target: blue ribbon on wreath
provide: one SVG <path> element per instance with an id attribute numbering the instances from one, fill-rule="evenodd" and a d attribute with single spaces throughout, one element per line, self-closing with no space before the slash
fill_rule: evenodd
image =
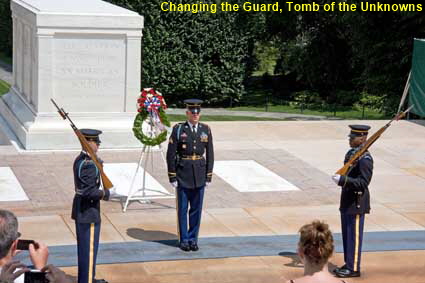
<path id="1" fill-rule="evenodd" d="M 147 111 L 151 113 L 153 112 L 151 111 L 157 112 L 161 106 L 161 101 L 155 96 L 151 97 L 153 98 L 147 98 L 144 103 L 144 106 Z"/>

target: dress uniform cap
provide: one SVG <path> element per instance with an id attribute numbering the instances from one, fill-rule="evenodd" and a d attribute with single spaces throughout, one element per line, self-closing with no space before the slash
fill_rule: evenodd
<path id="1" fill-rule="evenodd" d="M 368 131 L 371 127 L 367 125 L 350 125 L 348 126 L 352 129 L 351 130 L 349 137 L 355 137 L 366 136 L 368 133 Z"/>
<path id="2" fill-rule="evenodd" d="M 198 99 L 188 99 L 184 100 L 184 102 L 186 105 L 188 110 L 195 114 L 200 112 L 201 106 L 201 105 L 203 102 L 202 100 Z"/>
<path id="3" fill-rule="evenodd" d="M 94 129 L 81 129 L 80 131 L 88 141 L 96 141 L 94 142 L 99 143 L 101 142 L 99 138 L 99 136 L 102 132 L 102 131 Z"/>

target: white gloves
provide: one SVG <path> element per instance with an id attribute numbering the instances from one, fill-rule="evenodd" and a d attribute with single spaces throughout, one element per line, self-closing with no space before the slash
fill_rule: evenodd
<path id="1" fill-rule="evenodd" d="M 342 175 L 336 174 L 332 176 L 332 180 L 338 185 L 341 177 L 341 176 Z"/>
<path id="2" fill-rule="evenodd" d="M 206 189 L 210 184 L 210 182 L 206 182 L 205 187 Z"/>
<path id="3" fill-rule="evenodd" d="M 116 198 L 120 198 L 125 196 L 120 194 L 118 192 L 117 194 L 117 189 L 114 187 L 113 187 L 109 189 L 109 199 Z"/>

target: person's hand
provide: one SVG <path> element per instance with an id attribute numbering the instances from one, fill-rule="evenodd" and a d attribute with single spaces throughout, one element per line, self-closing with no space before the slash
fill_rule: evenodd
<path id="1" fill-rule="evenodd" d="M 206 182 L 205 187 L 206 189 L 210 184 L 211 182 Z"/>
<path id="2" fill-rule="evenodd" d="M 177 188 L 178 186 L 178 182 L 176 181 L 172 182 L 171 183 L 171 184 L 173 188 Z"/>
<path id="3" fill-rule="evenodd" d="M 34 244 L 30 244 L 29 246 L 29 250 L 30 258 L 32 262 L 36 269 L 42 269 L 47 263 L 49 253 L 48 248 L 46 245 L 40 242 L 35 242 L 38 246 L 37 250 L 34 246 Z"/>
<path id="4" fill-rule="evenodd" d="M 46 277 L 49 281 L 51 283 L 74 283 L 75 281 L 72 277 L 68 275 L 63 271 L 56 267 L 56 266 L 49 264 L 41 269 L 42 272 L 46 272 Z"/>
<path id="5" fill-rule="evenodd" d="M 332 180 L 338 185 L 341 177 L 341 176 L 342 175 L 336 174 L 332 176 Z"/>
<path id="6" fill-rule="evenodd" d="M 18 261 L 11 261 L 7 263 L 1 268 L 0 278 L 0 282 L 2 282 L 13 283 L 15 279 L 19 277 L 21 275 L 29 270 L 26 266 Z M 16 269 L 20 269 L 18 270 L 16 272 Z"/>
<path id="7" fill-rule="evenodd" d="M 120 198 L 125 196 L 123 195 L 122 195 L 118 193 L 117 194 L 117 189 L 115 187 L 111 187 L 113 188 L 109 189 L 109 199 L 116 198 Z"/>
<path id="8" fill-rule="evenodd" d="M 12 257 L 14 257 L 18 255 L 23 251 L 21 250 L 17 250 L 17 249 L 13 252 Z"/>

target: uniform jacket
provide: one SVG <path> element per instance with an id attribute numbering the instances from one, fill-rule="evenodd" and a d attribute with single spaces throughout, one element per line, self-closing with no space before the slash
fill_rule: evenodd
<path id="1" fill-rule="evenodd" d="M 170 182 L 178 181 L 178 186 L 191 189 L 194 188 L 199 188 L 205 186 L 206 182 L 211 182 L 214 160 L 213 141 L 211 131 L 208 125 L 202 123 L 198 123 L 198 127 L 196 133 L 193 133 L 188 122 L 180 123 L 174 126 L 169 141 L 167 155 L 168 174 Z M 189 159 L 193 156 L 199 158 Z"/>
<path id="2" fill-rule="evenodd" d="M 74 162 L 73 168 L 74 174 L 75 193 L 72 210 L 72 219 L 80 223 L 97 223 L 101 222 L 100 211 L 100 199 L 109 200 L 109 190 L 99 190 L 101 184 L 99 171 L 92 160 L 89 155 L 82 151 L 81 153 Z"/>
<path id="3" fill-rule="evenodd" d="M 342 186 L 340 205 L 340 209 L 341 213 L 352 214 L 362 214 L 370 212 L 370 196 L 368 186 L 372 178 L 373 170 L 373 159 L 369 152 L 366 152 L 350 169 L 346 176 L 341 176 L 338 185 Z M 348 162 L 348 161 L 355 152 L 355 149 L 350 149 L 347 153 L 345 157 L 344 163 Z"/>

